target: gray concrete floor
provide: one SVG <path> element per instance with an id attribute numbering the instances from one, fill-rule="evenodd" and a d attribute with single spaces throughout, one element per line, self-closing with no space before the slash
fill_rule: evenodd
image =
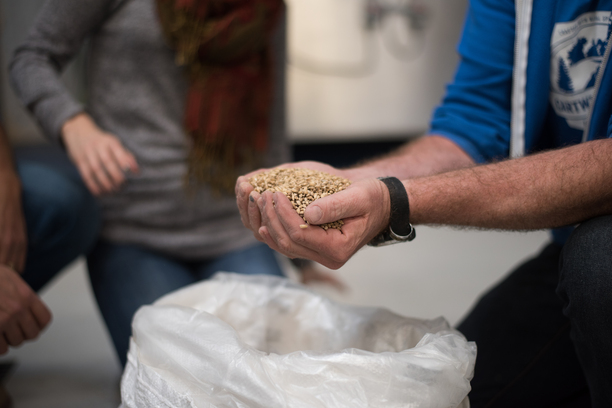
<path id="1" fill-rule="evenodd" d="M 546 232 L 521 233 L 470 231 L 435 228 L 418 228 L 416 241 L 382 248 L 365 248 L 357 254 L 342 268 L 334 273 L 350 287 L 349 291 L 341 294 L 321 285 L 316 288 L 331 297 L 344 303 L 385 307 L 403 315 L 420 318 L 446 317 L 451 324 L 456 324 L 468 310 L 480 293 L 500 279 L 503 275 L 522 260 L 539 250 L 548 237 Z M 91 293 L 83 261 L 79 260 L 64 271 L 43 293 L 42 297 L 54 313 L 54 321 L 37 341 L 26 344 L 3 357 L 0 361 L 14 360 L 18 364 L 5 386 L 15 401 L 15 408 L 97 408 L 118 407 L 120 403 L 119 390 L 120 369 Z"/>

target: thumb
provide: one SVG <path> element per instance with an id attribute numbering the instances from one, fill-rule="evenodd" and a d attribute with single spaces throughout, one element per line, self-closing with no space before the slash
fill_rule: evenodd
<path id="1" fill-rule="evenodd" d="M 314 225 L 329 223 L 342 219 L 353 217 L 360 214 L 363 209 L 356 205 L 359 201 L 361 194 L 360 189 L 356 188 L 351 188 L 352 186 L 347 189 L 316 200 L 309 205 L 305 210 L 304 216 L 307 222 Z"/>

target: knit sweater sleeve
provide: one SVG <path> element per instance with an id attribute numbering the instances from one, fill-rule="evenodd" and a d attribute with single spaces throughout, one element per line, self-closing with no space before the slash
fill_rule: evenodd
<path id="1" fill-rule="evenodd" d="M 33 115 L 41 127 L 45 135 L 53 141 L 59 142 L 63 125 L 66 121 L 84 110 L 84 106 L 70 94 L 63 84 L 60 78 L 62 71 L 79 51 L 84 40 L 100 26 L 114 8 L 119 6 L 123 0 L 47 0 L 42 7 L 37 18 L 26 39 L 15 51 L 9 66 L 11 83 L 18 97 Z"/>

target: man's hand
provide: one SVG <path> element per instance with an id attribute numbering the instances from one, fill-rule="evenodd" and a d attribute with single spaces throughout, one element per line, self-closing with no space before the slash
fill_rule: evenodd
<path id="1" fill-rule="evenodd" d="M 271 169 L 260 169 L 239 177 L 237 180 L 235 189 L 237 204 L 241 217 L 244 226 L 252 231 L 254 235 L 259 241 L 264 242 L 263 238 L 259 234 L 259 229 L 261 226 L 261 220 L 260 211 L 257 205 L 260 194 L 256 192 L 249 182 L 249 178 L 259 173 L 264 172 Z M 284 164 L 276 168 L 305 168 L 320 171 L 339 176 L 355 181 L 351 170 L 340 170 L 323 163 L 311 161 L 303 161 Z"/>
<path id="2" fill-rule="evenodd" d="M 381 181 L 374 179 L 366 179 L 353 184 L 345 190 L 315 201 L 306 208 L 305 217 L 310 225 L 306 228 L 299 227 L 305 223 L 293 208 L 288 198 L 281 193 L 264 192 L 248 205 L 257 204 L 261 225 L 257 232 L 261 240 L 277 251 L 291 258 L 304 258 L 313 260 L 332 269 L 337 269 L 344 265 L 356 251 L 366 244 L 388 225 L 390 206 L 388 190 Z M 324 230 L 316 225 L 336 221 L 341 219 L 345 221 L 341 231 L 334 229 Z M 249 215 L 256 212 L 249 207 Z"/>
<path id="3" fill-rule="evenodd" d="M 102 131 L 87 114 L 82 113 L 67 121 L 62 128 L 62 138 L 70 157 L 76 165 L 85 183 L 92 194 L 97 195 L 117 191 L 125 181 L 125 171 L 138 172 L 138 166 L 134 157 L 122 144 L 116 136 Z"/>
<path id="4" fill-rule="evenodd" d="M 24 270 L 27 252 L 27 236 L 25 220 L 22 207 L 21 192 L 21 184 L 15 171 L 11 169 L 12 170 L 0 173 L 0 265 L 7 265 L 20 273 Z"/>
<path id="5" fill-rule="evenodd" d="M 8 346 L 18 346 L 27 340 L 35 339 L 51 320 L 51 313 L 40 299 L 15 271 L 3 265 L 0 265 L 0 354 L 5 354 L 8 350 Z"/>

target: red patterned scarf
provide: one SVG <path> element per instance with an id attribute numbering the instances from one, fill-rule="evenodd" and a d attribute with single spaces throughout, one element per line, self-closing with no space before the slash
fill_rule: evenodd
<path id="1" fill-rule="evenodd" d="M 187 133 L 193 138 L 193 147 L 190 153 L 188 167 L 188 182 L 207 182 L 214 190 L 232 192 L 237 176 L 262 165 L 262 158 L 267 146 L 273 81 L 271 47 L 271 35 L 283 8 L 283 0 L 156 0 L 162 29 L 171 46 L 176 52 L 177 63 L 186 67 L 189 76 L 190 86 L 185 111 L 185 125 Z"/>

